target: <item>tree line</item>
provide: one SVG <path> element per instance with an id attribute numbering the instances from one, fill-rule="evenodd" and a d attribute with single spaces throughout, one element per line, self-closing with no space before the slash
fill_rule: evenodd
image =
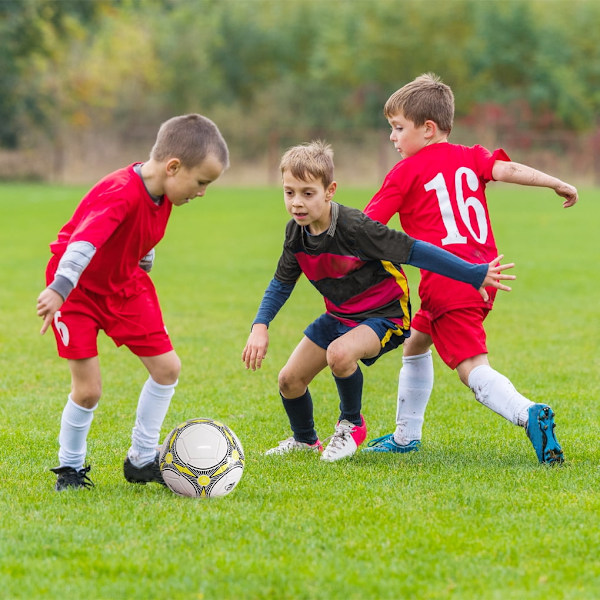
<path id="1" fill-rule="evenodd" d="M 542 131 L 549 128 L 582 132 L 597 128 L 600 103 L 600 3 L 590 0 L 35 0 L 0 0 L 0 148 L 19 149 L 43 137 L 59 147 L 68 135 L 78 131 L 128 128 L 128 136 L 176 113 L 203 112 L 216 119 L 227 138 L 252 157 L 274 133 L 301 140 L 309 135 L 382 128 L 382 105 L 391 92 L 423 72 L 435 72 L 456 91 L 458 120 L 494 106 L 502 126 Z"/>

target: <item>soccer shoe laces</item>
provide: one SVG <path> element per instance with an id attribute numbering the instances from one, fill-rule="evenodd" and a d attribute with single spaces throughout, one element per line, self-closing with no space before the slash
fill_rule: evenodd
<path id="1" fill-rule="evenodd" d="M 89 488 L 94 487 L 94 483 L 90 479 L 87 474 L 90 470 L 92 468 L 88 465 L 79 470 L 77 470 L 72 467 L 60 467 L 50 470 L 59 476 L 61 489 L 68 487 L 78 487 Z"/>
<path id="2" fill-rule="evenodd" d="M 315 450 L 320 452 L 322 449 L 322 444 L 318 439 L 313 445 L 306 443 L 297 441 L 293 436 L 279 442 L 277 447 L 275 447 L 265 452 L 266 455 L 277 454 L 283 454 L 294 451 L 301 450 Z"/>
<path id="3" fill-rule="evenodd" d="M 335 433 L 327 438 L 324 442 L 328 442 L 328 447 L 330 446 L 333 448 L 342 448 L 351 436 L 352 432 L 355 427 L 355 425 L 345 420 L 338 423 L 335 428 Z"/>

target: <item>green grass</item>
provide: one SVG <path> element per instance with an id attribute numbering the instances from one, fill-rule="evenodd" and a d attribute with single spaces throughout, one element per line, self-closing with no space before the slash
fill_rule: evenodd
<path id="1" fill-rule="evenodd" d="M 180 380 L 162 435 L 182 420 L 204 415 L 225 421 L 241 438 L 247 457 L 245 474 L 233 494 L 220 500 L 200 501 L 180 498 L 157 486 L 131 486 L 121 476 L 139 391 L 147 375 L 136 358 L 100 336 L 104 391 L 87 443 L 94 490 L 56 494 L 53 490 L 59 423 L 69 386 L 68 366 L 56 356 L 52 334 L 40 337 L 34 301 L 42 288 L 49 244 L 78 201 L 84 188 L 2 184 L 0 190 L 0 580 L 1 598 L 138 599 L 433 599 L 588 599 L 600 597 L 600 497 L 598 313 L 598 253 L 599 191 L 582 190 L 580 205 L 565 211 L 549 191 L 492 185 L 489 196 L 498 247 L 518 265 L 512 294 L 501 294 L 487 323 L 490 361 L 533 401 L 549 401 L 557 413 L 557 432 L 568 461 L 562 469 L 539 466 L 523 431 L 483 408 L 436 357 L 436 385 L 427 413 L 422 451 L 408 456 L 359 455 L 341 464 L 323 464 L 315 456 L 265 457 L 263 451 L 290 434 L 277 392 L 277 373 L 300 338 L 303 327 L 322 311 L 322 298 L 303 280 L 272 326 L 269 355 L 261 372 L 246 372 L 240 358 L 252 318 L 279 256 L 286 216 L 278 189 L 210 189 L 206 198 L 174 210 L 168 233 L 159 247 L 153 273 L 171 336 L 184 364 Z M 393 428 L 399 350 L 365 371 L 364 411 L 372 438 Z M 312 385 L 320 437 L 331 434 L 338 402 L 331 376 L 323 372 Z M 337 200 L 362 208 L 371 192 L 342 189 Z M 409 275 L 416 303 L 417 274 L 410 269 Z"/>

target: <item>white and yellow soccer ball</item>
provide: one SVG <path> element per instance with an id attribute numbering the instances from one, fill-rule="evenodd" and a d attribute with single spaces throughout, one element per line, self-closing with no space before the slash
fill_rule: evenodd
<path id="1" fill-rule="evenodd" d="M 243 448 L 236 434 L 224 424 L 208 418 L 195 418 L 182 423 L 170 432 L 163 443 L 159 458 L 160 469 L 166 485 L 175 493 L 182 496 L 205 498 L 221 497 L 231 493 L 242 477 L 245 461 Z"/>

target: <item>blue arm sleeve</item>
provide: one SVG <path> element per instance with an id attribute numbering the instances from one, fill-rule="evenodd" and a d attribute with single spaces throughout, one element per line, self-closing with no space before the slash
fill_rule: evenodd
<path id="1" fill-rule="evenodd" d="M 417 240 L 413 246 L 407 263 L 416 267 L 440 274 L 453 279 L 467 283 L 479 290 L 487 274 L 489 265 L 487 263 L 481 264 L 472 264 L 448 252 L 429 243 Z"/>
<path id="2" fill-rule="evenodd" d="M 275 317 L 281 308 L 285 303 L 293 291 L 295 284 L 285 284 L 274 278 L 273 278 L 265 291 L 256 316 L 252 324 L 259 323 L 264 324 L 268 327 L 270 323 Z"/>

